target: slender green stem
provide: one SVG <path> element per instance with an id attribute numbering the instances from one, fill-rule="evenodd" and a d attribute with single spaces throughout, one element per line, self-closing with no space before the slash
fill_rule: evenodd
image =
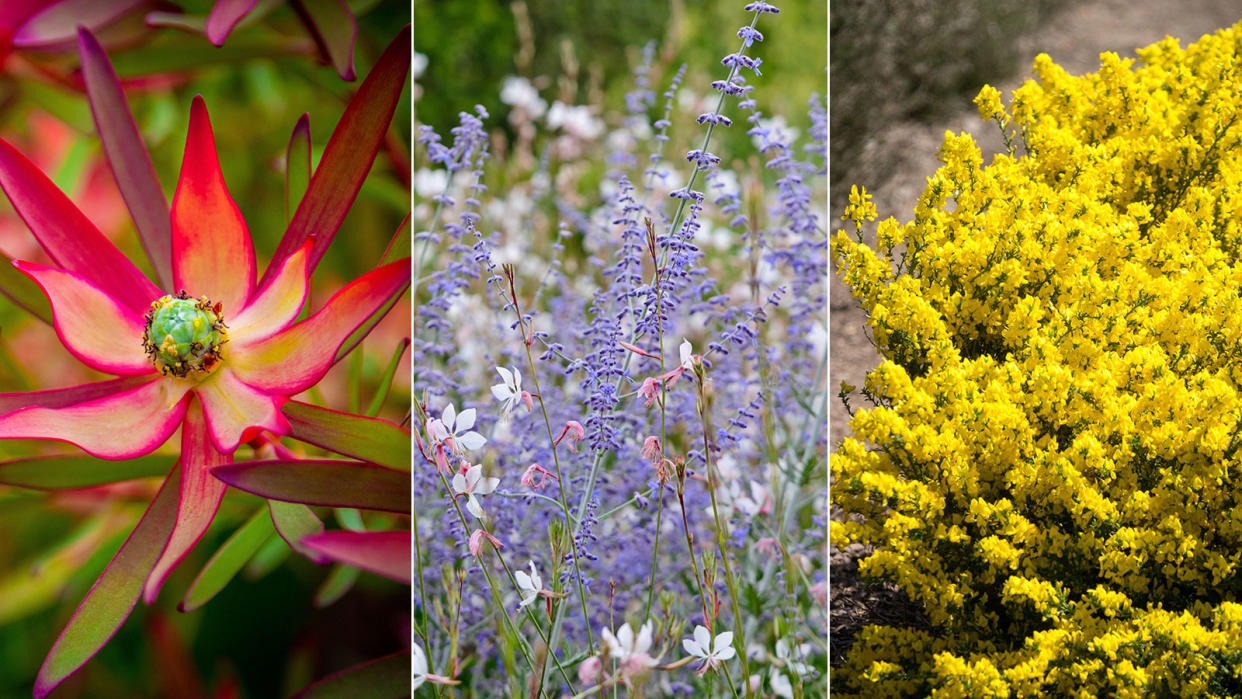
<path id="1" fill-rule="evenodd" d="M 429 624 L 425 623 L 427 619 L 427 599 L 425 587 L 420 537 L 418 526 L 418 516 L 417 507 L 412 501 L 411 506 L 411 520 L 414 546 L 415 566 L 415 572 L 418 578 L 418 582 L 420 598 L 420 605 L 422 609 L 424 623 L 420 625 L 416 624 L 416 628 L 422 638 L 425 647 L 430 654 L 431 646 L 429 628 Z"/>
<path id="2" fill-rule="evenodd" d="M 705 625 L 710 624 L 711 616 L 703 585 L 703 580 L 699 570 L 697 558 L 693 546 L 693 538 L 688 521 L 684 498 L 684 482 L 679 475 L 677 491 L 683 523 L 683 529 L 688 547 L 689 555 L 694 570 L 696 583 L 701 603 Z"/>
<path id="3" fill-rule="evenodd" d="M 737 584 L 732 572 L 728 554 L 725 548 L 727 532 L 720 519 L 715 489 L 715 477 L 708 436 L 711 428 L 705 388 L 706 373 L 704 369 L 698 372 L 699 411 L 702 423 L 705 467 L 709 494 L 711 499 L 718 548 L 725 568 L 727 586 L 729 591 L 734 619 L 735 635 L 739 646 L 738 651 L 742 668 L 742 678 L 749 678 L 748 660 L 746 650 L 744 626 L 738 601 Z M 751 695 L 749 681 L 743 689 L 747 697 Z M 730 685 L 732 689 L 732 679 Z"/>
<path id="4" fill-rule="evenodd" d="M 594 650 L 593 638 L 586 601 L 586 593 L 580 566 L 575 537 L 575 525 L 568 504 L 557 446 L 557 439 L 554 435 L 538 379 L 538 375 L 530 349 L 531 341 L 527 335 L 525 322 L 522 317 L 519 303 L 516 292 L 515 278 L 516 274 L 512 266 L 506 266 L 505 271 L 510 285 L 510 294 L 522 339 L 528 364 L 535 390 L 535 396 L 538 400 L 545 425 L 555 466 L 561 507 L 563 511 L 583 617 L 588 639 L 588 651 L 593 654 Z M 550 646 L 548 652 L 555 652 Z"/>
<path id="5" fill-rule="evenodd" d="M 662 521 L 662 506 L 664 493 L 663 479 L 659 474 L 663 473 L 664 446 L 667 439 L 666 406 L 667 385 L 661 382 L 659 403 L 660 407 L 660 421 L 661 425 L 659 463 L 657 470 L 657 478 L 660 485 L 660 495 L 656 517 L 651 569 L 647 598 L 643 618 L 644 622 L 649 618 L 655 587 L 655 578 L 658 565 L 659 544 Z M 659 348 L 660 374 L 664 375 L 666 371 L 664 358 L 662 323 L 657 320 L 657 344 Z M 662 295 L 660 287 L 660 278 L 661 270 L 657 267 L 654 272 L 656 295 L 656 319 L 661 317 L 660 310 Z M 654 238 L 651 234 L 650 221 L 647 222 L 653 263 L 655 263 Z"/>

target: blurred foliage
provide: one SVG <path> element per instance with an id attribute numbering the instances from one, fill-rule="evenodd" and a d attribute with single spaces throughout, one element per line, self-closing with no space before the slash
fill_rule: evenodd
<path id="1" fill-rule="evenodd" d="M 741 46 L 735 32 L 752 17 L 743 11 L 745 1 L 687 0 L 604 0 L 590 1 L 526 0 L 525 9 L 531 29 L 531 46 L 523 46 L 513 3 L 500 0 L 466 3 L 443 0 L 419 0 L 414 7 L 414 50 L 428 57 L 428 68 L 417 81 L 422 89 L 416 107 L 418 121 L 432 126 L 444 137 L 457 122 L 457 114 L 481 103 L 491 115 L 489 129 L 505 123 L 510 108 L 499 100 L 500 87 L 506 75 L 529 77 L 548 103 L 558 99 L 568 103 L 619 106 L 625 93 L 634 89 L 632 74 L 644 45 L 655 40 L 658 50 L 651 86 L 658 98 L 651 117 L 656 120 L 663 106 L 662 91 L 683 62 L 689 67 L 683 86 L 707 95 L 710 83 L 727 75 L 719 60 Z M 806 128 L 806 101 L 812 93 L 826 92 L 827 12 L 822 0 L 777 0 L 781 14 L 762 16 L 759 27 L 766 40 L 750 52 L 763 57 L 762 76 L 748 79 L 759 86 L 759 108 L 768 116 L 782 113 L 791 125 Z M 745 129 L 734 129 L 723 136 L 728 145 L 745 142 Z M 782 89 L 762 92 L 762 85 L 779 80 Z"/>
<path id="2" fill-rule="evenodd" d="M 830 182 L 834 199 L 851 184 L 842 180 L 856 165 L 869 136 L 902 119 L 929 120 L 963 107 L 960 98 L 971 98 L 984 83 L 1009 77 L 1021 69 L 1016 36 L 1031 30 L 1052 13 L 1074 0 L 830 0 L 831 56 L 832 87 L 830 105 Z"/>

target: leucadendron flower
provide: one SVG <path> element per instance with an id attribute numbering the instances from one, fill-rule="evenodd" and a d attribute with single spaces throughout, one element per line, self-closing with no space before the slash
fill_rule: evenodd
<path id="1" fill-rule="evenodd" d="M 174 528 L 142 589 L 147 602 L 153 601 L 166 577 L 209 527 L 227 486 L 211 474 L 211 468 L 230 463 L 238 446 L 263 434 L 285 436 L 292 430 L 280 407 L 292 397 L 317 383 L 333 365 L 345 340 L 409 283 L 409 258 L 379 267 L 346 285 L 318 311 L 295 323 L 307 297 L 313 237 L 280 261 L 265 283 L 256 285 L 256 262 L 249 231 L 223 180 L 205 102 L 198 96 L 193 101 L 181 174 L 171 208 L 172 293 L 160 289 L 93 226 L 36 166 L 5 141 L 0 140 L 0 182 L 57 267 L 15 260 L 13 265 L 38 284 L 50 303 L 55 331 L 66 348 L 87 366 L 118 377 L 110 381 L 16 397 L 26 406 L 0 416 L 0 439 L 48 439 L 71 443 L 100 459 L 131 459 L 154 451 L 181 426 L 180 493 Z M 46 222 L 31 220 L 42 215 L 71 226 L 58 229 L 59 240 L 49 242 Z"/>
<path id="2" fill-rule="evenodd" d="M 226 486 L 210 475 L 210 468 L 227 462 L 239 445 L 265 432 L 285 436 L 291 429 L 280 408 L 292 396 L 316 384 L 335 362 L 337 352 L 348 336 L 406 284 L 411 271 L 407 259 L 379 267 L 347 285 L 310 318 L 294 323 L 307 297 L 311 239 L 283 261 L 265 284 L 256 286 L 256 263 L 248 227 L 224 184 L 206 107 L 200 96 L 193 101 L 183 163 L 171 211 L 174 294 L 163 292 L 78 213 L 81 259 L 64 259 L 64 249 L 48 250 L 60 268 L 19 261 L 13 264 L 42 288 L 51 304 L 56 332 L 66 348 L 87 366 L 120 377 L 115 390 L 93 399 L 62 407 L 30 406 L 0 416 L 0 438 L 64 440 L 104 459 L 127 459 L 147 454 L 161 445 L 183 424 L 182 501 L 192 496 L 200 508 L 215 512 Z M 28 186 L 43 188 L 49 205 L 72 206 L 37 169 L 7 143 L 0 142 L 0 159 L 11 168 L 24 169 Z M 156 567 L 146 590 L 149 600 L 189 545 L 170 545 Z M 209 522 L 196 521 L 193 532 L 174 531 L 174 543 L 188 533 L 191 546 Z"/>
<path id="3" fill-rule="evenodd" d="M 213 449 L 227 455 L 263 430 L 286 435 L 290 427 L 278 408 L 289 398 L 315 384 L 330 368 L 343 341 L 409 279 L 409 262 L 400 261 L 378 268 L 347 285 L 319 311 L 300 323 L 294 322 L 307 297 L 309 242 L 283 261 L 268 283 L 256 289 L 255 259 L 248 229 L 222 178 L 206 109 L 201 98 L 194 98 L 181 176 L 172 208 L 174 294 L 163 293 L 82 217 L 82 252 L 93 264 L 66 264 L 59 268 L 18 261 L 13 264 L 42 287 L 52 307 L 56 332 L 68 350 L 93 369 L 131 379 L 112 394 L 66 407 L 29 406 L 0 417 L 0 438 L 54 439 L 69 442 L 98 457 L 121 460 L 147 454 L 162 444 L 182 422 L 204 421 Z M 4 159 L 37 171 L 7 143 L 0 143 Z"/>

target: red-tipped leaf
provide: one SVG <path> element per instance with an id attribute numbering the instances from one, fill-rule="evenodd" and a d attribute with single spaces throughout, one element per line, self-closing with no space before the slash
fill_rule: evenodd
<path id="1" fill-rule="evenodd" d="M 17 31 L 13 38 L 14 45 L 23 48 L 55 48 L 76 38 L 78 27 L 87 27 L 93 30 L 106 26 L 143 4 L 144 0 L 64 0 L 51 4 L 25 22 Z"/>
<path id="2" fill-rule="evenodd" d="M 290 548 L 317 563 L 326 563 L 327 559 L 322 555 L 305 547 L 301 542 L 305 537 L 323 532 L 324 528 L 323 524 L 310 508 L 303 504 L 286 502 L 278 500 L 267 500 L 272 521 L 277 532 Z"/>
<path id="3" fill-rule="evenodd" d="M 348 284 L 329 300 L 322 309 L 304 321 L 285 329 L 266 339 L 256 342 L 243 342 L 240 338 L 231 341 L 230 365 L 241 380 L 257 390 L 284 395 L 293 395 L 305 390 L 320 380 L 336 360 L 338 349 L 354 330 L 368 320 L 372 313 L 383 306 L 408 286 L 411 272 L 408 258 L 371 271 Z"/>
<path id="4" fill-rule="evenodd" d="M 336 453 L 393 468 L 407 471 L 411 470 L 410 431 L 400 425 L 385 420 L 344 413 L 296 401 L 291 401 L 282 406 L 282 411 L 289 421 L 294 438 Z"/>
<path id="5" fill-rule="evenodd" d="M 296 123 L 287 146 L 286 159 L 286 175 L 285 202 L 286 224 L 291 220 L 306 192 L 311 176 L 311 136 L 308 113 L 303 113 Z"/>
<path id="6" fill-rule="evenodd" d="M 357 31 L 357 25 L 354 15 L 344 0 L 298 0 L 298 4 L 304 11 L 304 17 L 317 41 L 342 80 L 353 81 L 356 77 L 354 66 L 354 48 Z"/>
<path id="7" fill-rule="evenodd" d="M 173 569 L 197 543 L 213 520 L 227 486 L 212 476 L 212 469 L 232 462 L 232 455 L 221 453 L 214 448 L 200 403 L 194 400 L 188 409 L 182 426 L 181 475 L 180 494 L 175 525 L 167 544 L 144 586 L 144 601 L 150 604 L 155 600 L 162 585 Z"/>
<path id="8" fill-rule="evenodd" d="M 409 531 L 373 531 L 359 532 L 343 530 L 333 530 L 302 538 L 302 544 L 332 560 L 366 570 L 399 582 L 408 584 L 412 581 L 411 566 L 411 537 Z"/>
<path id="9" fill-rule="evenodd" d="M 310 260 L 310 270 L 314 269 L 332 242 L 370 169 L 389 126 L 407 77 L 410 61 L 410 29 L 407 25 L 387 48 L 351 100 L 330 139 L 303 198 L 274 255 L 265 277 L 273 273 L 279 262 L 293 253 L 311 235 L 317 236 Z"/>
<path id="10" fill-rule="evenodd" d="M 43 699 L 67 677 L 91 659 L 113 636 L 135 607 L 147 577 L 171 533 L 176 516 L 180 474 L 174 469 L 131 534 L 82 601 L 48 654 L 37 677 L 34 690 L 34 699 Z"/>
<path id="11" fill-rule="evenodd" d="M 86 28 L 80 28 L 78 34 L 82 73 L 95 124 L 108 162 L 160 284 L 165 290 L 173 291 L 170 210 L 147 149 L 130 110 L 116 72 L 98 40 Z"/>
<path id="12" fill-rule="evenodd" d="M 0 439 L 44 439 L 68 442 L 97 457 L 109 459 L 127 459 L 144 455 L 158 448 L 177 428 L 186 409 L 188 385 L 160 377 L 130 390 L 62 408 L 27 407 L 0 417 Z"/>
<path id="13" fill-rule="evenodd" d="M 218 47 L 223 45 L 228 35 L 238 23 L 257 6 L 259 0 L 217 0 L 212 9 L 206 21 L 205 28 L 206 35 L 210 42 Z"/>
<path id="14" fill-rule="evenodd" d="M 410 690 L 410 676 L 412 669 L 411 652 L 406 650 L 357 665 L 325 677 L 300 691 L 291 699 L 352 699 L 356 697 L 404 697 Z"/>
<path id="15" fill-rule="evenodd" d="M 172 207 L 172 242 L 175 283 L 178 289 L 184 289 L 194 296 L 206 295 L 211 301 L 222 303 L 226 317 L 244 307 L 255 289 L 255 264 L 253 247 L 247 225 L 240 211 L 227 189 L 220 169 L 214 136 L 205 104 L 200 95 L 192 100 L 190 120 L 180 176 Z"/>
<path id="16" fill-rule="evenodd" d="M 44 249 L 59 267 L 79 274 L 116 299 L 140 313 L 145 313 L 150 303 L 161 295 L 159 289 L 127 258 L 121 253 L 43 172 L 8 142 L 0 138 L 0 184 L 19 215 Z"/>
<path id="17" fill-rule="evenodd" d="M 213 472 L 218 479 L 237 488 L 267 498 L 310 505 L 378 510 L 409 514 L 411 507 L 411 481 L 409 473 L 360 462 L 316 460 L 272 461 L 250 462 L 218 467 Z"/>
<path id="18" fill-rule="evenodd" d="M 25 407 L 38 406 L 49 408 L 62 408 L 124 392 L 150 382 L 150 377 L 138 376 L 108 380 L 66 388 L 20 393 L 0 393 L 0 416 Z"/>

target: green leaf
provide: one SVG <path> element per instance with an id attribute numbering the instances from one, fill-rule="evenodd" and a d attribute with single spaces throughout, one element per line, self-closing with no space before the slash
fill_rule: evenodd
<path id="1" fill-rule="evenodd" d="M 381 266 L 411 256 L 412 244 L 410 215 L 408 211 L 388 244 L 377 266 Z"/>
<path id="2" fill-rule="evenodd" d="M 179 606 L 180 611 L 187 612 L 201 607 L 227 585 L 275 532 L 267 507 L 262 507 L 221 546 L 208 562 L 193 583 Z"/>
<path id="3" fill-rule="evenodd" d="M 409 696 L 412 668 L 411 653 L 407 650 L 352 667 L 318 681 L 294 695 L 295 699 L 354 699 L 358 697 L 383 698 Z"/>
<path id="4" fill-rule="evenodd" d="M 324 556 L 303 546 L 300 541 L 305 537 L 324 532 L 323 524 L 310 508 L 302 504 L 270 500 L 268 502 L 272 521 L 280 537 L 291 549 L 316 562 L 326 562 Z"/>
<path id="5" fill-rule="evenodd" d="M 143 247 L 149 258 L 162 288 L 169 291 L 173 288 L 171 223 L 169 206 L 156 173 L 149 153 L 132 115 L 121 84 L 104 50 L 97 40 L 87 29 L 79 27 L 78 36 L 83 78 L 96 127 L 108 162 L 120 191 L 130 212 Z"/>
<path id="6" fill-rule="evenodd" d="M 358 568 L 337 564 L 332 569 L 328 577 L 316 592 L 314 602 L 316 608 L 325 608 L 338 600 L 351 589 L 360 572 Z"/>
<path id="7" fill-rule="evenodd" d="M 170 536 L 177 513 L 180 476 L 175 467 L 138 524 L 78 607 L 47 656 L 37 677 L 34 690 L 35 699 L 43 699 L 66 678 L 91 659 L 111 638 L 128 617 L 139 599 L 145 581 Z"/>
<path id="8" fill-rule="evenodd" d="M 176 455 L 151 454 L 135 459 L 120 461 L 105 460 L 86 455 L 68 456 L 43 456 L 18 459 L 0 463 L 0 484 L 44 490 L 71 489 L 85 488 L 140 478 L 166 475 L 176 462 Z"/>
<path id="9" fill-rule="evenodd" d="M 305 11 L 305 16 L 314 34 L 342 80 L 353 81 L 356 77 L 354 66 L 354 46 L 357 27 L 355 17 L 346 3 L 342 0 L 299 0 L 299 4 Z"/>
<path id="10" fill-rule="evenodd" d="M 292 550 L 281 536 L 273 535 L 262 546 L 245 567 L 244 575 L 247 580 L 259 580 L 275 569 L 289 556 Z"/>
<path id="11" fill-rule="evenodd" d="M 398 364 L 411 343 L 410 338 L 404 338 L 392 356 L 379 383 L 379 388 L 367 408 L 365 415 L 369 417 L 374 417 L 380 412 L 391 388 L 391 384 L 395 375 Z"/>
<path id="12" fill-rule="evenodd" d="M 239 489 L 274 500 L 320 506 L 347 507 L 409 514 L 411 507 L 411 480 L 409 472 L 391 469 L 363 462 L 299 460 L 295 461 L 260 461 L 221 466 L 212 469 L 212 474 L 221 481 Z"/>
<path id="13" fill-rule="evenodd" d="M 298 207 L 306 191 L 311 175 L 311 137 L 308 113 L 303 113 L 296 123 L 288 144 L 286 154 L 286 180 L 285 199 L 286 225 Z"/>
<path id="14" fill-rule="evenodd" d="M 291 425 L 291 437 L 336 453 L 392 468 L 407 471 L 411 470 L 411 432 L 403 427 L 388 421 L 343 413 L 295 401 L 289 401 L 281 409 Z"/>

